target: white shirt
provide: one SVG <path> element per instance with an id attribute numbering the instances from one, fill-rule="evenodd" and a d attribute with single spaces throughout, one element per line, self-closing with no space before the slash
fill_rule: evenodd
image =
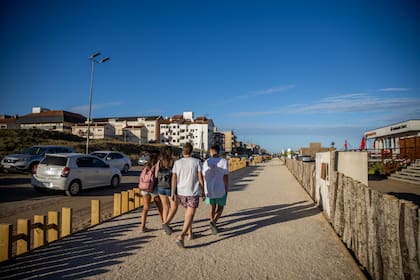
<path id="1" fill-rule="evenodd" d="M 175 163 L 171 172 L 177 175 L 177 194 L 184 196 L 196 196 L 201 195 L 201 190 L 199 186 L 198 173 L 202 171 L 201 161 L 195 158 L 191 157 L 188 157 L 177 160 Z"/>
<path id="2" fill-rule="evenodd" d="M 203 167 L 203 171 L 205 190 L 206 196 L 212 199 L 214 198 L 218 198 L 222 197 L 226 194 L 224 181 L 223 176 L 229 174 L 228 163 L 226 159 L 220 158 L 210 158 L 204 162 Z"/>

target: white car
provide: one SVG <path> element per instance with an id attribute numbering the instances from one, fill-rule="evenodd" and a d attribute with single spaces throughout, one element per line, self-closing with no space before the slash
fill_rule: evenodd
<path id="1" fill-rule="evenodd" d="M 120 152 L 110 151 L 96 151 L 91 153 L 91 155 L 97 156 L 103 160 L 112 167 L 118 168 L 122 173 L 128 173 L 129 169 L 133 166 L 132 165 L 130 158 L 124 154 Z"/>
<path id="2" fill-rule="evenodd" d="M 121 179 L 121 173 L 119 169 L 112 167 L 100 159 L 94 156 L 75 153 L 70 154 L 48 154 L 34 169 L 31 181 L 32 186 L 38 191 L 43 191 L 47 189 L 54 190 L 64 190 L 68 196 L 77 195 L 81 190 L 99 187 L 108 186 L 117 187 Z"/>

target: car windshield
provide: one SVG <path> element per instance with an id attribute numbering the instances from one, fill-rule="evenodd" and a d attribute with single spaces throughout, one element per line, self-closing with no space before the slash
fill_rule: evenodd
<path id="1" fill-rule="evenodd" d="M 103 157 L 104 159 L 107 154 L 108 153 L 98 153 L 100 152 L 96 153 L 97 152 L 91 154 L 93 155 L 103 159 Z"/>
<path id="2" fill-rule="evenodd" d="M 46 151 L 46 148 L 42 147 L 38 147 L 34 146 L 36 147 L 32 147 L 24 149 L 21 153 L 23 154 L 34 155 L 34 156 L 41 155 Z"/>
<path id="3" fill-rule="evenodd" d="M 50 156 L 46 156 L 41 162 L 41 164 L 52 165 L 62 166 L 66 166 L 67 160 L 67 158 L 65 157 Z"/>

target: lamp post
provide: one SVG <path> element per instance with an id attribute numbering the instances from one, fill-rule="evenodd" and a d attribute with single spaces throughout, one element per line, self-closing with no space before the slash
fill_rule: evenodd
<path id="1" fill-rule="evenodd" d="M 100 52 L 95 52 L 87 59 L 91 60 L 91 73 L 90 90 L 89 103 L 88 122 L 87 136 L 86 147 L 86 154 L 90 153 L 89 152 L 90 129 L 91 120 L 92 100 L 93 87 L 94 73 L 94 69 L 95 63 L 103 63 L 109 60 L 110 58 L 111 57 L 106 57 L 99 60 L 94 59 L 97 58 L 100 54 Z"/>

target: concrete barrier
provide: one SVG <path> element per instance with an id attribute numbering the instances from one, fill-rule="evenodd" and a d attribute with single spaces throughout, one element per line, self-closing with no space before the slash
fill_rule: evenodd
<path id="1" fill-rule="evenodd" d="M 329 220 L 334 229 L 361 264 L 369 273 L 373 279 L 420 279 L 420 237 L 419 208 L 411 202 L 398 199 L 396 197 L 378 192 L 359 182 L 338 172 L 334 171 L 329 174 L 330 178 L 328 202 L 330 211 Z M 294 160 L 286 159 L 286 166 L 301 184 L 315 202 L 316 201 L 313 166 Z"/>

